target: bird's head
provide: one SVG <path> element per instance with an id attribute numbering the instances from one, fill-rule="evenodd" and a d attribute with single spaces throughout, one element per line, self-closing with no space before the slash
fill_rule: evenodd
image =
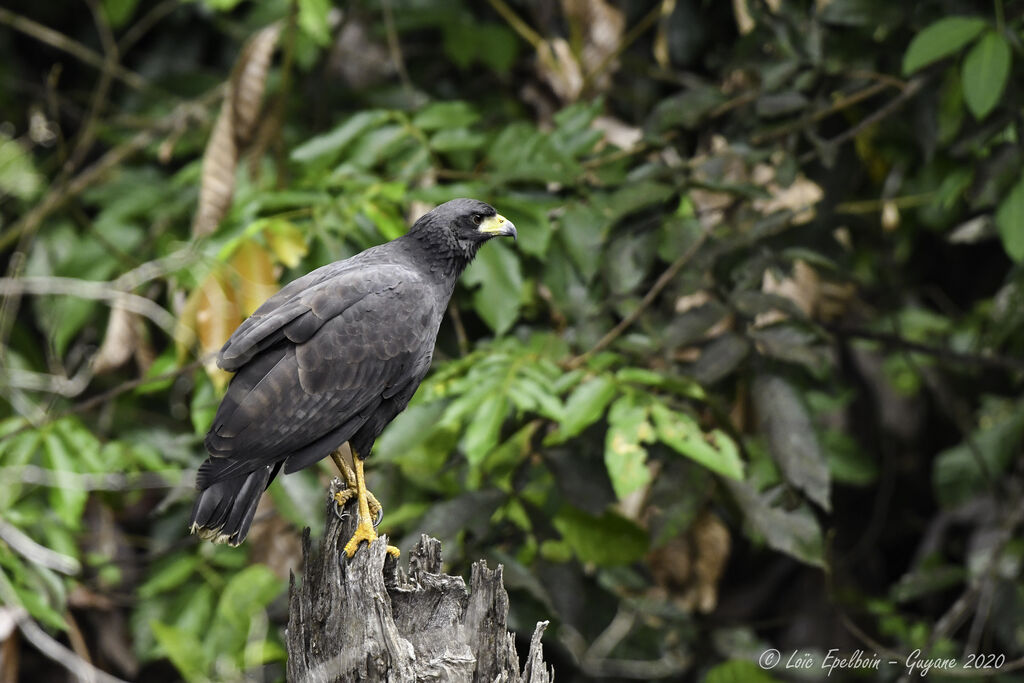
<path id="1" fill-rule="evenodd" d="M 517 240 L 517 232 L 513 223 L 497 213 L 493 207 L 484 202 L 473 199 L 460 198 L 444 203 L 426 214 L 417 221 L 409 232 L 415 235 L 430 238 L 430 241 L 445 242 L 471 257 L 483 243 L 497 236 L 509 236 Z"/>

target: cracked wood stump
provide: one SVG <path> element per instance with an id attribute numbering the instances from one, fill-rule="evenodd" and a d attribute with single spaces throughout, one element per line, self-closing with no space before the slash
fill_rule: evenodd
<path id="1" fill-rule="evenodd" d="M 513 637 L 507 630 L 508 597 L 502 583 L 502 569 L 490 570 L 482 559 L 473 565 L 468 594 L 463 578 L 441 573 L 441 543 L 424 535 L 409 555 L 408 576 L 386 552 L 386 539 L 382 537 L 367 547 L 364 543 L 350 561 L 341 550 L 357 524 L 353 499 L 345 509 L 349 513 L 343 522 L 331 510 L 333 495 L 343 485 L 336 478 L 331 484 L 326 517 L 326 528 L 317 553 L 312 555 L 308 528 L 303 535 L 303 571 L 300 585 L 291 577 L 287 639 L 287 680 L 291 683 L 354 681 L 449 681 L 456 682 L 549 683 L 554 677 L 544 664 L 540 639 L 547 622 L 538 622 L 522 672 Z"/>

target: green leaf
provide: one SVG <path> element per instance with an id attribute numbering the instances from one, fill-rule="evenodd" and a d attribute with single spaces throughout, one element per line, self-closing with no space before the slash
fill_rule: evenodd
<path id="1" fill-rule="evenodd" d="M 962 443 L 941 452 L 936 459 L 932 471 L 933 486 L 937 498 L 944 508 L 951 509 L 993 489 L 1019 452 L 1024 435 L 1024 403 L 1016 404 L 998 399 L 986 399 L 978 419 L 979 427 Z"/>
<path id="2" fill-rule="evenodd" d="M 284 584 L 266 565 L 256 564 L 244 569 L 232 577 L 222 593 L 217 609 L 217 618 L 226 620 L 238 626 L 248 627 L 249 620 L 258 612 L 262 610 L 281 593 Z"/>
<path id="3" fill-rule="evenodd" d="M 368 130 L 377 127 L 390 117 L 388 112 L 376 110 L 367 110 L 354 114 L 330 132 L 314 137 L 294 149 L 290 155 L 292 160 L 301 163 L 306 163 L 329 156 L 334 157 L 339 154 L 352 142 Z"/>
<path id="4" fill-rule="evenodd" d="M 654 440 L 654 431 L 648 419 L 648 411 L 646 407 L 638 404 L 631 394 L 620 396 L 612 405 L 608 415 L 609 425 L 605 442 L 605 464 L 616 495 L 621 500 L 650 483 L 651 473 L 646 464 L 647 452 L 643 445 Z"/>
<path id="5" fill-rule="evenodd" d="M 282 581 L 265 565 L 257 564 L 247 567 L 234 575 L 223 590 L 208 637 L 207 646 L 212 647 L 214 652 L 230 652 L 240 654 L 247 639 L 252 618 L 280 594 L 284 586 Z"/>
<path id="6" fill-rule="evenodd" d="M 1011 50 L 1004 37 L 996 31 L 987 32 L 968 53 L 963 63 L 962 70 L 963 96 L 968 108 L 978 121 L 987 116 L 998 103 L 1004 92 L 1009 74 L 1011 62 Z"/>
<path id="7" fill-rule="evenodd" d="M 758 415 L 760 431 L 766 435 L 770 454 L 788 482 L 805 493 L 809 498 L 826 510 L 830 510 L 830 473 L 807 408 L 794 387 L 786 380 L 779 376 L 762 374 L 755 378 L 752 388 L 752 399 Z"/>
<path id="8" fill-rule="evenodd" d="M 774 505 L 774 496 L 770 494 L 762 496 L 747 482 L 732 481 L 727 479 L 725 483 L 743 512 L 749 531 L 766 542 L 768 546 L 808 564 L 820 567 L 824 567 L 823 540 L 821 530 L 814 516 L 806 504 L 794 510 L 785 510 Z"/>
<path id="9" fill-rule="evenodd" d="M 551 522 L 570 546 L 580 561 L 586 563 L 590 562 L 602 566 L 609 566 L 629 564 L 643 557 L 648 548 L 648 538 L 646 532 L 636 524 L 610 511 L 605 512 L 601 517 L 595 517 L 573 507 L 565 505 Z"/>
<path id="10" fill-rule="evenodd" d="M 276 478 L 268 489 L 278 511 L 283 517 L 300 528 L 309 524 L 310 520 L 316 519 L 323 511 L 323 486 L 317 479 L 312 468 Z"/>
<path id="11" fill-rule="evenodd" d="M 111 28 L 116 29 L 124 25 L 131 17 L 137 5 L 138 0 L 102 0 L 102 7 L 103 13 L 109 23 Z"/>
<path id="12" fill-rule="evenodd" d="M 501 335 L 508 331 L 519 315 L 523 282 L 520 261 L 516 254 L 502 243 L 488 244 L 476 258 L 463 277 L 463 281 L 470 285 L 481 285 L 473 293 L 474 310 L 497 335 Z"/>
<path id="13" fill-rule="evenodd" d="M 595 206 L 587 204 L 574 204 L 569 206 L 561 216 L 559 226 L 559 236 L 573 263 L 586 282 L 592 280 L 600 267 L 602 252 L 611 223 Z"/>
<path id="14" fill-rule="evenodd" d="M 915 36 L 908 47 L 903 60 L 903 74 L 909 75 L 929 64 L 955 53 L 982 32 L 987 24 L 982 18 L 955 16 L 941 19 L 931 24 Z"/>
<path id="15" fill-rule="evenodd" d="M 996 213 L 995 221 L 1007 255 L 1017 263 L 1024 261 L 1024 176 L 1014 186 L 1000 204 Z"/>
<path id="16" fill-rule="evenodd" d="M 196 635 L 189 633 L 171 625 L 167 625 L 154 620 L 150 625 L 155 638 L 175 667 L 189 683 L 207 681 L 207 672 L 211 666 L 205 659 L 203 647 Z"/>
<path id="17" fill-rule="evenodd" d="M 195 434 L 204 436 L 211 426 L 220 402 L 213 385 L 205 372 L 196 372 L 196 385 L 190 405 L 190 414 Z"/>
<path id="18" fill-rule="evenodd" d="M 178 587 L 191 577 L 199 564 L 199 557 L 193 554 L 176 553 L 158 562 L 150 576 L 138 589 L 139 597 L 150 598 Z"/>
<path id="19" fill-rule="evenodd" d="M 43 187 L 44 178 L 36 169 L 31 154 L 21 146 L 19 142 L 12 139 L 5 133 L 0 133 L 0 195 L 8 194 L 23 200 L 29 200 L 35 197 Z"/>
<path id="20" fill-rule="evenodd" d="M 477 122 L 480 118 L 480 114 L 468 103 L 461 101 L 450 101 L 448 102 L 437 102 L 429 104 L 414 117 L 412 122 L 414 126 L 426 131 L 466 128 Z"/>
<path id="21" fill-rule="evenodd" d="M 298 0 L 298 24 L 301 30 L 309 36 L 319 45 L 326 46 L 330 41 L 330 30 L 328 17 L 331 6 L 331 0 Z"/>
<path id="22" fill-rule="evenodd" d="M 688 129 L 694 129 L 701 123 L 705 116 L 725 101 L 725 97 L 717 87 L 695 87 L 674 96 L 661 100 L 654 108 L 648 119 L 647 127 L 657 133 L 661 133 L 673 128 L 680 127 Z"/>
<path id="23" fill-rule="evenodd" d="M 472 465 L 476 465 L 482 462 L 487 455 L 497 444 L 500 430 L 508 411 L 507 401 L 503 395 L 497 394 L 490 394 L 480 405 L 474 414 L 473 419 L 467 428 L 461 443 L 468 461 Z"/>
<path id="24" fill-rule="evenodd" d="M 477 149 L 483 146 L 487 138 L 481 133 L 471 131 L 465 128 L 452 128 L 438 131 L 430 138 L 430 146 L 435 150 L 441 152 L 452 152 Z"/>
<path id="25" fill-rule="evenodd" d="M 744 475 L 744 465 L 736 445 L 729 436 L 719 429 L 705 434 L 694 419 L 685 413 L 673 411 L 662 403 L 654 403 L 651 410 L 657 436 L 660 441 L 682 455 L 688 457 L 710 470 L 731 479 L 742 480 Z"/>
<path id="26" fill-rule="evenodd" d="M 565 405 L 565 416 L 559 428 L 559 434 L 566 439 L 576 436 L 600 418 L 616 394 L 617 388 L 613 379 L 607 375 L 599 375 L 579 385 L 569 397 Z"/>
<path id="27" fill-rule="evenodd" d="M 44 450 L 50 467 L 53 471 L 56 485 L 49 489 L 49 498 L 53 510 L 66 526 L 76 529 L 80 527 L 82 514 L 88 497 L 88 491 L 81 489 L 74 474 L 77 470 L 75 466 L 75 458 L 64 439 L 62 439 L 54 429 L 47 429 L 44 434 Z"/>
<path id="28" fill-rule="evenodd" d="M 42 441 L 41 433 L 32 428 L 13 437 L 4 436 L 0 443 L 0 465 L 13 468 L 19 468 L 27 464 L 36 454 Z M 17 501 L 21 493 L 23 484 L 17 476 L 8 479 L 0 489 L 0 512 L 4 511 Z M 9 421 L 15 424 L 20 423 L 20 419 Z"/>

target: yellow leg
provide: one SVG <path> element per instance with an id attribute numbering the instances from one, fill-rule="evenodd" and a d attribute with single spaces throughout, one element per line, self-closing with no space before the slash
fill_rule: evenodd
<path id="1" fill-rule="evenodd" d="M 329 455 L 335 463 L 339 471 L 346 481 L 347 488 L 336 493 L 334 497 L 339 509 L 343 508 L 352 497 L 357 495 L 357 484 L 356 475 L 345 461 L 339 448 Z M 381 516 L 382 507 L 372 492 L 366 490 L 367 499 L 369 510 L 373 516 L 375 528 Z"/>
<path id="2" fill-rule="evenodd" d="M 373 524 L 373 519 L 370 515 L 370 509 L 363 468 L 363 462 L 361 458 L 354 456 L 355 472 L 356 495 L 358 500 L 358 520 L 357 527 L 353 535 L 344 548 L 346 554 L 350 559 L 355 553 L 362 541 L 372 543 L 378 537 Z M 387 552 L 397 558 L 399 554 L 398 548 L 388 545 Z"/>

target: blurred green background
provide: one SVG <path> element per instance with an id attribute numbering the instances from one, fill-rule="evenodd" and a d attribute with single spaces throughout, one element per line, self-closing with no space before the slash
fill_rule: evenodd
<path id="1" fill-rule="evenodd" d="M 0 626 L 0 682 L 65 680 L 85 659 L 124 681 L 282 680 L 287 571 L 298 566 L 301 529 L 322 530 L 328 463 L 274 481 L 243 548 L 216 547 L 186 535 L 195 466 L 226 379 L 210 358 L 241 320 L 283 282 L 398 235 L 426 209 L 460 195 L 486 200 L 518 225 L 520 242 L 488 245 L 461 281 L 440 335 L 433 369 L 411 405 L 383 434 L 370 461 L 370 484 L 387 509 L 382 528 L 405 552 L 422 531 L 441 538 L 449 573 L 464 574 L 475 559 L 504 564 L 512 628 L 527 638 L 536 620 L 551 619 L 544 650 L 559 680 L 818 681 L 822 672 L 786 669 L 788 653 L 863 652 L 901 661 L 913 651 L 991 667 L 958 676 L 1020 680 L 1024 659 L 1024 457 L 1024 197 L 1022 8 L 1017 1 L 733 0 L 381 0 L 266 0 L 6 0 L 0 8 Z M 838 679 L 894 681 L 904 668 L 883 663 L 879 669 Z M 755 662 L 766 648 L 780 649 L 784 663 L 766 673 Z"/>

